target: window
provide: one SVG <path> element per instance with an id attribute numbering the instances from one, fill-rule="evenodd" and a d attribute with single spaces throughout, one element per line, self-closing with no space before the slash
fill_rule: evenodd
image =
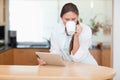
<path id="1" fill-rule="evenodd" d="M 57 0 L 9 0 L 9 22 L 11 32 L 13 30 L 15 30 L 17 33 L 17 40 L 18 44 L 20 42 L 43 42 L 47 40 L 45 39 L 49 39 L 51 31 L 54 26 L 57 22 L 58 18 L 58 5 Z"/>

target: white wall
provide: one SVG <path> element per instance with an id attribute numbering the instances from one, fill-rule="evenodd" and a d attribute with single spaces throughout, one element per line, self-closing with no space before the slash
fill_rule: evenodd
<path id="1" fill-rule="evenodd" d="M 95 16 L 97 16 L 97 20 L 98 18 L 99 22 L 103 22 L 101 21 L 105 22 L 102 20 L 108 18 L 110 23 L 111 23 L 112 17 L 112 12 L 111 14 L 112 9 L 111 11 L 112 7 L 112 0 L 59 0 L 59 6 L 60 10 L 62 10 L 60 9 L 64 6 L 63 5 L 69 2 L 71 2 L 77 5 L 77 6 L 79 10 L 80 16 L 83 20 L 83 22 L 87 23 L 88 25 L 90 23 L 90 19 L 94 17 Z M 92 7 L 91 5 L 92 3 Z M 60 12 L 59 10 L 59 14 Z"/>
<path id="2" fill-rule="evenodd" d="M 120 0 L 114 0 L 114 15 L 113 19 L 114 17 L 113 24 L 113 68 L 115 69 L 116 73 L 115 78 L 114 76 L 114 80 L 120 80 L 120 59 L 119 61 L 120 57 L 120 28 L 119 30 L 120 26 L 120 8 L 119 10 L 120 6 Z"/>
<path id="3" fill-rule="evenodd" d="M 83 20 L 83 22 L 89 25 L 90 25 L 90 19 L 93 19 L 93 17 L 97 16 L 96 21 L 98 21 L 102 23 L 108 24 L 110 25 L 109 28 L 112 24 L 112 5 L 113 7 L 112 2 L 112 0 L 58 0 L 59 2 L 59 6 L 60 10 L 62 10 L 61 9 L 65 3 L 71 2 L 77 5 L 77 6 L 79 10 L 80 15 L 79 18 L 80 16 Z M 97 43 L 96 44 L 100 42 L 104 42 L 102 43 L 105 44 L 107 43 L 109 46 L 111 42 L 111 34 L 107 34 L 107 35 L 103 33 L 103 29 L 96 34 L 98 35 L 93 35 L 93 43 Z M 60 13 L 60 11 L 58 12 Z M 108 27 L 107 25 L 106 27 Z"/>

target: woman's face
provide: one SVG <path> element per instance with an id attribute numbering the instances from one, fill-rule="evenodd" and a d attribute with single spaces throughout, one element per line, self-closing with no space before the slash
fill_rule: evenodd
<path id="1" fill-rule="evenodd" d="M 65 26 L 66 24 L 66 22 L 69 21 L 74 21 L 76 24 L 78 20 L 78 15 L 75 13 L 71 11 L 66 13 L 62 16 L 62 20 Z"/>

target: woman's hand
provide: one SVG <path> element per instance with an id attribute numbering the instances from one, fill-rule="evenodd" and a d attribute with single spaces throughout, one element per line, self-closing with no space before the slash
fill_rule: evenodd
<path id="1" fill-rule="evenodd" d="M 47 64 L 46 63 L 44 60 L 43 60 L 39 58 L 37 58 L 38 62 L 38 64 L 42 66 Z"/>
<path id="2" fill-rule="evenodd" d="M 73 35 L 78 36 L 79 36 L 82 31 L 82 26 L 81 28 L 80 24 L 77 24 L 75 34 Z"/>

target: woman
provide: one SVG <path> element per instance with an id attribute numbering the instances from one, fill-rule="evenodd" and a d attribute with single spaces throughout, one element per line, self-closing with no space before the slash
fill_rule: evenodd
<path id="1" fill-rule="evenodd" d="M 97 63 L 91 54 L 90 55 L 89 48 L 91 44 L 92 33 L 90 27 L 82 23 L 80 23 L 78 22 L 79 12 L 76 6 L 72 3 L 68 3 L 64 5 L 61 11 L 60 18 L 61 16 L 61 20 L 60 23 L 57 24 L 52 32 L 51 37 L 51 47 L 50 52 L 54 54 L 59 54 L 65 59 L 69 61 L 85 63 L 90 64 L 96 64 L 97 66 Z M 42 65 L 46 64 L 46 62 L 42 60 L 39 60 L 40 65 Z M 74 28 L 72 30 L 69 28 Z M 75 32 L 74 30 L 75 27 Z M 73 24 L 73 27 L 72 26 Z"/>

